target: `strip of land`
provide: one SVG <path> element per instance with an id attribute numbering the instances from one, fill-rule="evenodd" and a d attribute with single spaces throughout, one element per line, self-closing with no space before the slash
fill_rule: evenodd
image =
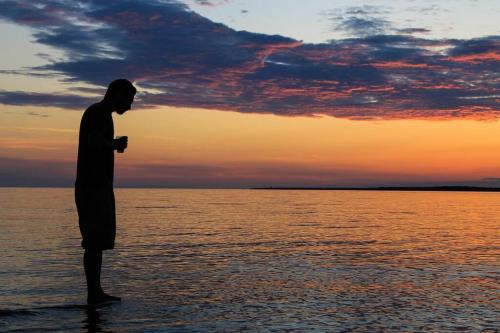
<path id="1" fill-rule="evenodd" d="M 500 188 L 494 187 L 485 187 L 463 186 L 427 186 L 425 187 L 358 187 L 291 187 L 263 187 L 251 188 L 258 190 L 338 190 L 336 191 L 343 190 L 370 191 L 440 191 L 463 192 L 500 192 Z"/>

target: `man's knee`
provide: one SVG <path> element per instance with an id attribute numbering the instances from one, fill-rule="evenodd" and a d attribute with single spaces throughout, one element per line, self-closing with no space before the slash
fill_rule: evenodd
<path id="1" fill-rule="evenodd" d="M 102 250 L 97 249 L 87 248 L 86 250 L 85 248 L 84 256 L 90 257 L 97 258 L 102 256 Z"/>

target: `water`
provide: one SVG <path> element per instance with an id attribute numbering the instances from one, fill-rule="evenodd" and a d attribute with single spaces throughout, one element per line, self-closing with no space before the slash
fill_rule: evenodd
<path id="1" fill-rule="evenodd" d="M 303 191 L 116 189 L 118 230 L 116 250 L 105 252 L 103 279 L 104 289 L 124 297 L 123 303 L 94 310 L 84 308 L 85 290 L 80 241 L 72 189 L 0 189 L 0 331 L 13 332 L 234 332 L 238 331 L 261 332 L 498 332 L 500 276 L 499 243 L 500 193 Z"/>

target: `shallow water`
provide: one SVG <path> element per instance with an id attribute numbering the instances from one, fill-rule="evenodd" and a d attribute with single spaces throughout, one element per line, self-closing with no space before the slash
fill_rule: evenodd
<path id="1" fill-rule="evenodd" d="M 91 311 L 84 307 L 85 291 L 81 249 L 72 189 L 0 189 L 0 332 L 94 332 L 236 332 L 405 332 L 498 332 L 500 284 L 500 193 L 315 191 L 116 189 L 118 229 L 116 250 L 105 252 L 103 278 L 105 289 L 124 298 L 122 303 Z"/>

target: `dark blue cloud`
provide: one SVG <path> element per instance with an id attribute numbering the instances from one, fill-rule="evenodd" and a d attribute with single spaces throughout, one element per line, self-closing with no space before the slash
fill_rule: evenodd
<path id="1" fill-rule="evenodd" d="M 404 28 L 402 29 L 398 29 L 397 31 L 398 33 L 407 34 L 411 34 L 409 35 L 416 34 L 424 34 L 432 32 L 428 29 L 424 28 Z"/>
<path id="2" fill-rule="evenodd" d="M 465 40 L 458 42 L 455 46 L 449 53 L 450 56 L 470 55 L 479 54 L 484 54 L 489 52 L 498 54 L 500 46 L 500 36 L 489 36 L 489 37 L 473 39 L 469 40 Z"/>
<path id="3" fill-rule="evenodd" d="M 392 25 L 388 20 L 384 18 L 384 15 L 388 13 L 388 9 L 378 6 L 363 5 L 365 6 L 354 6 L 348 7 L 342 10 L 327 11 L 326 14 L 333 24 L 332 27 L 335 32 L 342 32 L 348 36 L 361 37 L 384 34 L 388 33 L 392 29 Z"/>
<path id="4" fill-rule="evenodd" d="M 337 22 L 347 28 L 369 31 L 360 37 L 342 39 L 320 44 L 306 44 L 287 37 L 236 31 L 222 24 L 215 23 L 199 15 L 180 2 L 152 0 L 144 1 L 118 0 L 76 2 L 54 1 L 3 1 L 0 18 L 34 28 L 36 41 L 63 50 L 66 55 L 65 60 L 52 60 L 49 64 L 27 70 L 32 75 L 56 75 L 78 86 L 83 83 L 104 87 L 116 77 L 126 77 L 134 81 L 143 92 L 138 103 L 141 108 L 162 105 L 216 109 L 243 112 L 270 113 L 287 116 L 322 114 L 353 119 L 456 118 L 491 119 L 499 116 L 498 89 L 499 36 L 492 36 L 468 40 L 434 40 L 414 37 L 415 29 L 389 35 L 385 29 L 389 24 L 374 7 L 353 8 L 344 14 L 348 21 Z M 83 108 L 91 99 L 76 94 L 89 92 L 76 88 L 65 95 L 57 95 L 1 91 L 0 103 Z M 349 20 L 350 16 L 366 20 Z M 26 74 L 26 69 L 17 72 Z"/>
<path id="5" fill-rule="evenodd" d="M 365 18 L 353 16 L 347 18 L 343 18 L 340 23 L 335 26 L 336 29 L 346 31 L 354 35 L 359 36 L 368 36 L 377 34 L 381 34 L 385 33 L 390 25 L 388 21 L 378 18 Z"/>
<path id="6" fill-rule="evenodd" d="M 92 103 L 98 102 L 98 100 L 94 98 L 85 97 L 78 95 L 73 95 L 67 94 L 65 95 L 16 91 L 6 91 L 0 90 L 0 103 L 10 105 L 31 105 L 45 107 L 56 107 L 68 109 L 84 109 Z"/>

